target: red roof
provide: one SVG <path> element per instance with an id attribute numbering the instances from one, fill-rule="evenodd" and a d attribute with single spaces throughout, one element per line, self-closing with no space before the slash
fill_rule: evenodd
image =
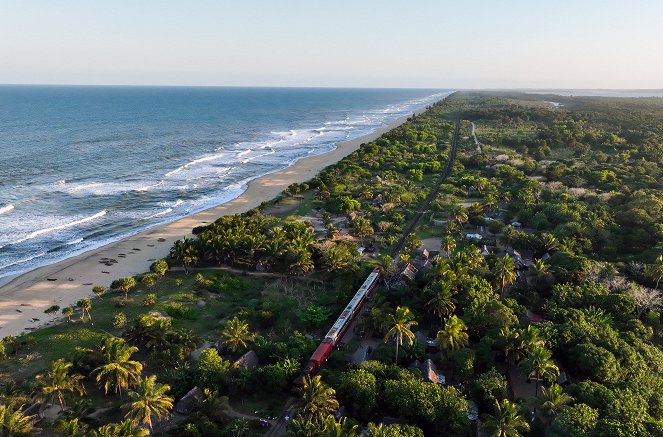
<path id="1" fill-rule="evenodd" d="M 529 310 L 527 310 L 527 316 L 530 321 L 535 322 L 540 322 L 544 321 L 544 317 L 539 314 L 533 312 Z"/>

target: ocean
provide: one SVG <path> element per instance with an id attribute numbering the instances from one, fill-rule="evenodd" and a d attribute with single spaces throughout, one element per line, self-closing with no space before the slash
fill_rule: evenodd
<path id="1" fill-rule="evenodd" d="M 137 87 L 16 86 L 0 86 L 0 278 L 14 275 L 93 249 L 156 225 L 166 223 L 228 201 L 240 195 L 251 179 L 282 169 L 302 158 L 332 150 L 337 142 L 361 136 L 447 96 L 449 90 L 388 89 Z"/>

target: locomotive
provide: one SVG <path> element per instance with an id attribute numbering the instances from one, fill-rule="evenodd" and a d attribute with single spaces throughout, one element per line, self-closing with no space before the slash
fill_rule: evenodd
<path id="1" fill-rule="evenodd" d="M 381 273 L 379 268 L 375 268 L 369 275 L 345 308 L 310 358 L 302 373 L 298 377 L 295 381 L 295 385 L 301 385 L 303 381 L 306 377 L 317 373 L 327 359 L 331 354 L 336 346 L 338 346 L 350 325 L 362 308 L 366 300 L 378 283 Z"/>

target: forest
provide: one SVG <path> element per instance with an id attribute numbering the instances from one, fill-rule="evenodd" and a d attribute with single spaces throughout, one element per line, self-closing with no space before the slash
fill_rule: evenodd
<path id="1" fill-rule="evenodd" d="M 56 324 L 0 343 L 0 435 L 87 436 L 363 436 L 663 436 L 663 328 L 661 324 L 663 263 L 663 99 L 578 97 L 514 93 L 457 92 L 358 150 L 305 183 L 292 185 L 277 198 L 245 214 L 225 217 L 195 229 L 142 276 L 115 279 L 110 287 L 96 286 L 76 306 L 46 310 Z M 382 279 L 339 345 L 318 372 L 295 384 L 314 350 L 369 273 L 377 266 Z"/>

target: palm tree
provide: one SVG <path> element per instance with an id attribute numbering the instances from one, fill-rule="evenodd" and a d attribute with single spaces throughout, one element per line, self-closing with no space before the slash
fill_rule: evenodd
<path id="1" fill-rule="evenodd" d="M 61 310 L 63 315 L 66 316 L 69 322 L 71 321 L 71 317 L 74 313 L 74 308 L 71 306 L 67 306 L 69 307 L 66 307 Z"/>
<path id="2" fill-rule="evenodd" d="M 466 331 L 467 330 L 467 326 L 464 321 L 456 316 L 453 316 L 446 320 L 445 327 L 438 332 L 436 340 L 441 349 L 446 350 L 455 350 L 466 346 L 469 342 L 469 336 Z"/>
<path id="3" fill-rule="evenodd" d="M 120 290 L 124 293 L 124 297 L 125 303 L 128 299 L 128 293 L 130 289 L 134 288 L 137 284 L 135 278 L 131 277 L 124 277 L 113 282 L 113 287 Z"/>
<path id="4" fill-rule="evenodd" d="M 236 352 L 247 347 L 249 342 L 253 341 L 256 335 L 249 331 L 249 324 L 235 317 L 228 321 L 222 332 L 224 339 L 223 343 L 227 345 L 234 352 Z"/>
<path id="5" fill-rule="evenodd" d="M 656 259 L 654 263 L 648 266 L 647 266 L 646 270 L 649 276 L 651 276 L 655 281 L 655 289 L 658 289 L 660 282 L 663 278 L 663 255 L 659 255 Z"/>
<path id="6" fill-rule="evenodd" d="M 85 319 L 86 314 L 91 322 L 92 319 L 91 316 L 90 311 L 92 308 L 92 303 L 91 299 L 87 298 L 82 298 L 84 299 L 81 299 L 77 302 L 76 306 L 82 310 L 81 319 L 83 322 Z"/>
<path id="7" fill-rule="evenodd" d="M 441 247 L 445 252 L 448 258 L 451 254 L 456 247 L 456 240 L 450 235 L 448 235 L 443 238 L 442 242 Z"/>
<path id="8" fill-rule="evenodd" d="M 123 406 L 129 410 L 125 416 L 135 426 L 146 425 L 152 430 L 152 417 L 158 419 L 168 416 L 173 407 L 173 398 L 165 394 L 170 390 L 170 386 L 165 384 L 160 384 L 156 382 L 156 374 L 145 378 L 140 379 L 136 386 L 136 389 L 129 391 L 129 398 L 133 400 Z"/>
<path id="9" fill-rule="evenodd" d="M 530 351 L 536 348 L 541 348 L 545 346 L 545 341 L 540 335 L 540 330 L 536 326 L 532 325 L 528 325 L 526 329 L 523 330 L 518 333 L 518 338 L 521 348 L 526 352 Z"/>
<path id="10" fill-rule="evenodd" d="M 408 344 L 412 344 L 415 337 L 410 328 L 417 325 L 412 312 L 406 307 L 400 307 L 399 305 L 394 313 L 387 315 L 386 325 L 388 329 L 384 339 L 385 342 L 394 337 L 396 341 L 396 363 L 398 363 L 398 352 L 399 348 L 403 343 L 404 338 L 408 340 Z"/>
<path id="11" fill-rule="evenodd" d="M 554 384 L 549 387 L 551 388 L 542 387 L 542 395 L 534 399 L 535 403 L 535 406 L 548 416 L 553 416 L 567 408 L 569 403 L 573 402 L 574 398 L 565 393 L 560 385 Z"/>
<path id="12" fill-rule="evenodd" d="M 55 422 L 54 427 L 55 431 L 68 437 L 85 437 L 88 428 L 86 424 L 79 421 L 79 418 L 74 418 L 69 420 L 61 419 Z"/>
<path id="13" fill-rule="evenodd" d="M 7 404 L 9 405 L 0 404 L 0 435 L 9 437 L 14 436 L 29 435 L 35 430 L 31 423 L 33 416 L 26 416 L 21 413 L 22 406 L 17 407 L 12 403 Z"/>
<path id="14" fill-rule="evenodd" d="M 525 354 L 521 346 L 520 337 L 520 332 L 512 329 L 511 327 L 507 325 L 500 330 L 498 339 L 505 358 L 505 362 L 516 363 L 524 358 Z"/>
<path id="15" fill-rule="evenodd" d="M 356 234 L 359 237 L 363 245 L 364 237 L 365 237 L 374 233 L 373 227 L 370 221 L 363 217 L 359 217 L 353 221 L 353 227 Z"/>
<path id="16" fill-rule="evenodd" d="M 229 433 L 234 437 L 241 437 L 245 435 L 250 431 L 249 423 L 247 419 L 243 418 L 234 418 L 230 423 L 227 428 Z"/>
<path id="17" fill-rule="evenodd" d="M 312 378 L 308 375 L 304 380 L 301 392 L 302 396 L 301 403 L 303 411 L 306 414 L 319 417 L 331 414 L 339 408 L 339 404 L 335 398 L 335 390 L 323 383 L 319 374 Z"/>
<path id="18" fill-rule="evenodd" d="M 67 362 L 63 359 L 59 359 L 51 363 L 51 367 L 47 372 L 36 376 L 38 387 L 37 389 L 39 396 L 48 399 L 51 406 L 57 398 L 61 408 L 61 412 L 65 410 L 64 393 L 67 392 L 77 393 L 82 396 L 86 393 L 81 381 L 85 376 L 78 374 L 70 374 L 70 368 L 74 365 L 70 362 Z"/>
<path id="19" fill-rule="evenodd" d="M 484 415 L 482 429 L 488 432 L 491 437 L 519 437 L 525 432 L 529 431 L 530 427 L 527 421 L 519 412 L 516 404 L 505 399 L 500 403 L 495 400 L 495 413 L 491 415 Z"/>
<path id="20" fill-rule="evenodd" d="M 461 206 L 454 208 L 449 217 L 449 221 L 454 222 L 461 226 L 467 222 L 469 218 L 467 212 L 465 208 Z"/>
<path id="21" fill-rule="evenodd" d="M 92 289 L 92 291 L 99 299 L 105 293 L 106 289 L 104 286 L 99 285 L 95 285 Z"/>
<path id="22" fill-rule="evenodd" d="M 504 256 L 503 258 L 498 258 L 495 263 L 494 269 L 494 273 L 500 287 L 500 294 L 503 295 L 505 287 L 511 284 L 516 280 L 517 276 L 515 272 L 515 265 L 512 259 L 508 256 Z"/>
<path id="23" fill-rule="evenodd" d="M 536 383 L 535 396 L 538 396 L 538 390 L 540 381 L 544 379 L 546 380 L 553 381 L 559 376 L 559 369 L 552 359 L 552 352 L 543 347 L 537 347 L 528 353 L 525 359 L 521 362 L 521 366 L 526 370 L 529 379 L 534 379 Z"/>
<path id="24" fill-rule="evenodd" d="M 509 225 L 504 228 L 502 237 L 500 237 L 500 239 L 505 246 L 506 246 L 508 250 L 513 244 L 516 240 L 517 236 L 517 232 L 515 228 L 511 225 Z"/>
<path id="25" fill-rule="evenodd" d="M 92 371 L 96 374 L 96 381 L 99 383 L 103 382 L 104 392 L 108 393 L 109 389 L 113 389 L 116 394 L 122 395 L 122 389 L 127 388 L 138 381 L 143 367 L 141 363 L 130 359 L 133 354 L 138 351 L 138 347 L 130 346 L 123 339 L 115 337 L 105 337 L 102 341 L 100 348 L 100 352 L 104 363 Z"/>
<path id="26" fill-rule="evenodd" d="M 549 266 L 541 259 L 536 259 L 528 269 L 527 274 L 531 277 L 537 281 L 541 280 L 547 276 L 550 272 Z"/>
<path id="27" fill-rule="evenodd" d="M 456 310 L 456 301 L 453 297 L 454 295 L 448 283 L 441 281 L 436 284 L 433 287 L 435 295 L 432 299 L 428 301 L 426 305 L 442 320 L 451 315 Z"/>
<path id="28" fill-rule="evenodd" d="M 89 437 L 147 437 L 150 435 L 150 431 L 144 428 L 135 427 L 130 421 L 126 420 L 119 423 L 114 423 L 108 424 L 90 432 Z"/>
<path id="29" fill-rule="evenodd" d="M 315 267 L 309 251 L 304 249 L 289 251 L 288 256 L 291 260 L 288 266 L 288 272 L 295 275 L 299 274 L 303 274 L 312 271 Z"/>
<path id="30" fill-rule="evenodd" d="M 330 414 L 320 420 L 320 430 L 316 437 L 355 437 L 357 434 L 358 425 L 352 425 L 348 423 L 346 418 L 342 417 L 337 421 L 334 416 Z"/>
<path id="31" fill-rule="evenodd" d="M 535 241 L 536 247 L 543 253 L 554 253 L 560 249 L 560 243 L 558 239 L 554 235 L 550 233 L 541 233 Z"/>

